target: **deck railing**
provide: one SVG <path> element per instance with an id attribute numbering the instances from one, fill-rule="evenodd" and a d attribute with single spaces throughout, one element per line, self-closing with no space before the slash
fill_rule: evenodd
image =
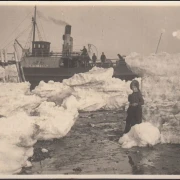
<path id="1" fill-rule="evenodd" d="M 5 66 L 9 64 L 16 64 L 17 59 L 15 53 L 8 53 L 4 50 L 0 50 L 0 64 L 1 66 Z M 105 59 L 107 60 L 103 63 L 102 64 L 100 60 L 97 60 L 96 63 L 93 63 L 92 60 L 89 60 L 88 64 L 90 64 L 87 66 L 95 66 L 95 65 L 99 67 L 116 67 L 114 66 L 120 65 L 125 63 L 125 61 L 117 59 Z M 26 57 L 54 57 L 59 58 L 68 57 L 66 58 L 73 56 L 80 56 L 81 54 L 82 53 L 77 51 L 68 54 L 64 54 L 61 52 L 51 52 L 47 54 L 44 54 L 44 56 L 32 56 L 32 53 L 25 54 Z"/>
<path id="2" fill-rule="evenodd" d="M 29 52 L 24 54 L 26 55 L 24 56 L 29 57 L 64 57 L 68 56 L 69 57 L 74 56 L 78 56 L 82 54 L 79 52 L 64 53 L 60 52 L 56 52 L 42 53 L 35 53 L 33 54 Z"/>

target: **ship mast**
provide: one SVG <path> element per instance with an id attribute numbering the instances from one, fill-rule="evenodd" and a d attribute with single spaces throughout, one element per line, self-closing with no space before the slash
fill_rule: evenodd
<path id="1" fill-rule="evenodd" d="M 36 5 L 35 8 L 33 20 L 33 43 L 35 40 L 35 33 L 36 19 Z"/>

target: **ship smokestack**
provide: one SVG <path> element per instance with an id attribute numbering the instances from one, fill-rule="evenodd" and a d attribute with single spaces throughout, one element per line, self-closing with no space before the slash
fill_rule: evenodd
<path id="1" fill-rule="evenodd" d="M 65 28 L 65 34 L 69 34 L 70 36 L 71 32 L 71 26 L 70 25 L 66 25 Z"/>
<path id="2" fill-rule="evenodd" d="M 63 56 L 67 56 L 71 55 L 71 54 L 73 50 L 73 38 L 71 36 L 71 26 L 70 25 L 66 25 L 65 28 L 65 32 L 63 36 L 64 44 L 63 43 L 63 48 L 62 52 Z"/>

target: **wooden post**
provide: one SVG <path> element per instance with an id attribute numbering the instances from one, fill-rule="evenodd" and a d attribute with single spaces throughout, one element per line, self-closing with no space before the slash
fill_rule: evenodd
<path id="1" fill-rule="evenodd" d="M 24 82 L 25 80 L 25 78 L 22 66 L 21 66 L 19 58 L 17 52 L 16 47 L 16 43 L 14 43 L 14 51 L 15 49 L 14 54 L 16 62 L 16 66 L 17 68 L 20 81 L 20 82 Z"/>
<path id="2" fill-rule="evenodd" d="M 7 54 L 6 49 L 3 49 L 4 62 L 5 76 L 5 80 L 6 82 L 9 81 L 9 76 L 10 75 L 6 76 L 6 64 L 8 67 L 7 58 Z"/>
<path id="3" fill-rule="evenodd" d="M 0 51 L 1 57 L 1 61 L 3 65 L 4 63 L 4 56 L 2 48 Z"/>
<path id="4" fill-rule="evenodd" d="M 141 92 L 143 96 L 143 77 L 141 77 Z"/>
<path id="5" fill-rule="evenodd" d="M 18 60 L 16 51 L 15 50 L 14 55 L 16 63 L 16 66 L 18 74 L 18 79 L 17 77 L 18 81 L 18 82 L 22 82 L 21 81 L 20 71 L 18 65 Z"/>
<path id="6" fill-rule="evenodd" d="M 4 54 L 2 49 L 0 50 L 0 54 L 2 65 L 2 66 L 4 69 L 4 73 L 5 77 L 3 77 L 3 81 L 5 84 L 6 80 L 6 76 L 5 69 L 4 58 Z"/>
<path id="7" fill-rule="evenodd" d="M 7 52 L 5 48 L 4 51 L 4 62 L 7 63 L 8 62 L 7 57 Z"/>
<path id="8" fill-rule="evenodd" d="M 161 33 L 158 43 L 155 54 L 157 54 L 157 53 L 161 39 L 163 33 Z"/>
<path id="9" fill-rule="evenodd" d="M 21 65 L 21 62 L 18 62 L 19 67 L 21 74 L 22 81 L 25 82 L 25 78 L 23 69 Z"/>

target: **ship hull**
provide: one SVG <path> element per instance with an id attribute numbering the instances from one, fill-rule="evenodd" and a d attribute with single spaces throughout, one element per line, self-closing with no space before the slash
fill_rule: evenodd
<path id="1" fill-rule="evenodd" d="M 64 80 L 62 79 L 67 79 L 71 77 L 75 74 L 80 73 L 84 73 L 89 71 L 93 67 L 86 67 L 70 68 L 60 67 L 56 68 L 52 68 L 30 67 L 23 67 L 24 74 L 26 81 L 29 81 L 31 85 L 31 89 L 33 89 L 38 85 L 40 81 L 48 82 L 48 81 L 52 80 L 56 82 L 61 82 Z M 115 77 L 124 80 L 131 80 L 138 76 L 132 72 L 126 65 L 122 66 L 122 65 L 118 67 L 114 67 L 114 72 L 113 77 Z"/>

